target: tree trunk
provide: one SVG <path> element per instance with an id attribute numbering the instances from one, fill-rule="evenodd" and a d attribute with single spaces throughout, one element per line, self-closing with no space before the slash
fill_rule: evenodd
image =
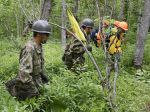
<path id="1" fill-rule="evenodd" d="M 140 17 L 140 21 L 138 25 L 137 35 L 136 50 L 135 49 L 134 63 L 135 67 L 140 68 L 142 64 L 143 57 L 144 51 L 144 47 L 145 41 L 148 31 L 150 24 L 150 12 L 149 14 L 150 10 L 150 0 L 145 0 L 144 11 L 142 17 Z"/>
<path id="2" fill-rule="evenodd" d="M 107 0 L 104 0 L 104 12 L 105 16 L 108 14 L 107 11 L 108 13 L 107 8 Z"/>
<path id="3" fill-rule="evenodd" d="M 120 3 L 120 10 L 119 17 L 118 17 L 121 21 L 124 17 L 124 12 L 125 4 L 125 0 L 121 0 Z"/>
<path id="4" fill-rule="evenodd" d="M 48 21 L 49 20 L 50 12 L 51 11 L 51 0 L 45 0 L 43 1 L 42 8 L 41 8 L 41 14 L 40 17 L 39 17 L 40 19 L 43 19 Z M 22 36 L 26 37 L 28 33 L 31 31 L 31 28 L 32 28 L 32 23 L 34 21 L 34 19 L 38 19 L 38 18 L 32 18 L 32 20 L 28 21 L 28 23 L 26 24 L 26 26 L 24 27 L 23 33 L 22 33 Z M 33 6 L 31 7 L 34 8 Z M 34 9 L 33 10 L 34 11 Z M 33 4 L 32 4 L 33 5 Z"/>
<path id="5" fill-rule="evenodd" d="M 42 7 L 40 19 L 43 19 L 48 21 L 49 19 L 51 8 L 51 0 L 44 0 L 43 7 Z"/>
<path id="6" fill-rule="evenodd" d="M 78 22 L 78 15 L 77 17 L 79 6 L 79 0 L 75 0 L 74 3 L 75 1 L 75 5 L 73 10 L 74 14 L 74 15 Z"/>
<path id="7" fill-rule="evenodd" d="M 65 0 L 62 0 L 62 12 L 61 16 L 62 22 L 62 27 L 64 27 L 65 29 L 66 25 L 65 27 L 66 19 L 66 5 Z M 66 30 L 62 29 L 61 29 L 61 34 L 62 44 L 62 48 L 65 49 L 66 43 Z"/>
<path id="8" fill-rule="evenodd" d="M 117 16 L 117 5 L 115 5 L 113 4 L 117 4 L 117 0 L 112 0 L 112 5 L 113 9 L 112 18 L 113 18 L 117 19 L 116 14 Z"/>

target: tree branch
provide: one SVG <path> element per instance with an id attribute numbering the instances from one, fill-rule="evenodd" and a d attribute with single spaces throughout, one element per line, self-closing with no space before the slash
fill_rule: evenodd
<path id="1" fill-rule="evenodd" d="M 83 46 L 86 52 L 90 58 L 96 69 L 98 73 L 100 81 L 103 82 L 103 77 L 97 63 L 96 62 L 94 58 L 91 53 L 90 53 L 86 47 L 78 38 L 75 34 L 66 28 L 60 26 L 60 25 L 50 22 L 49 23 L 51 24 L 65 30 L 71 34 L 71 35 L 79 40 Z M 104 89 L 103 85 L 102 86 Z"/>

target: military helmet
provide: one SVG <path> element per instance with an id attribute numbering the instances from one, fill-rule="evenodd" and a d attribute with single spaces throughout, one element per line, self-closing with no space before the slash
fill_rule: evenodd
<path id="1" fill-rule="evenodd" d="M 94 24 L 93 20 L 92 20 L 88 18 L 84 19 L 82 22 L 82 26 L 91 27 L 91 29 L 94 25 Z"/>
<path id="2" fill-rule="evenodd" d="M 47 34 L 51 33 L 51 29 L 50 26 L 46 20 L 39 20 L 35 21 L 32 27 L 32 31 L 34 32 L 43 33 L 49 33 Z"/>

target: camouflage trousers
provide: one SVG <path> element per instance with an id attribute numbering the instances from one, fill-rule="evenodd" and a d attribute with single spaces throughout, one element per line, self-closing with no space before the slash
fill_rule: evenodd
<path id="1" fill-rule="evenodd" d="M 6 86 L 6 88 L 10 94 L 12 96 L 17 98 L 17 100 L 23 100 L 28 99 L 34 97 L 38 97 L 40 95 L 40 91 L 39 90 L 43 83 L 43 81 L 41 75 L 39 76 L 33 77 L 33 80 L 27 82 L 23 82 L 17 78 L 17 77 L 9 81 L 5 84 Z"/>
<path id="2" fill-rule="evenodd" d="M 74 70 L 78 69 L 76 68 L 79 67 L 83 66 L 85 62 L 85 58 L 84 58 L 83 54 L 69 53 L 65 53 L 63 56 L 62 60 L 63 60 L 68 69 Z"/>

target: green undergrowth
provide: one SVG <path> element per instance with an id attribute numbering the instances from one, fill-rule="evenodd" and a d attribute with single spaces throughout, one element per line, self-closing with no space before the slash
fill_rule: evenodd
<path id="1" fill-rule="evenodd" d="M 50 41 L 44 46 L 45 56 L 45 69 L 47 74 L 50 79 L 49 84 L 44 86 L 40 97 L 36 99 L 32 99 L 20 102 L 15 100 L 15 98 L 11 97 L 6 90 L 4 85 L 8 80 L 12 78 L 17 74 L 18 68 L 18 60 L 20 49 L 18 46 L 23 46 L 19 44 L 16 46 L 13 41 L 1 40 L 0 43 L 0 51 L 1 49 L 0 56 L 1 56 L 0 61 L 0 111 L 3 112 L 63 112 L 109 112 L 108 103 L 105 99 L 106 96 L 103 94 L 95 67 L 93 65 L 86 54 L 86 71 L 80 74 L 76 74 L 66 69 L 61 59 L 63 51 L 59 42 Z M 150 52 L 148 52 L 150 49 L 149 45 L 150 39 L 146 41 L 144 60 L 143 71 L 139 70 L 138 71 L 132 67 L 133 65 L 133 60 L 135 45 L 129 43 L 124 47 L 119 69 L 119 76 L 117 82 L 117 108 L 119 112 L 146 112 L 150 111 L 149 109 L 150 101 L 150 93 L 149 95 L 150 87 L 149 88 L 150 80 L 150 69 L 149 71 L 150 65 L 149 58 Z M 93 46 L 93 55 L 102 71 L 102 74 L 105 75 L 105 62 L 103 52 L 101 48 L 97 48 Z M 114 76 L 114 73 L 110 74 Z"/>

